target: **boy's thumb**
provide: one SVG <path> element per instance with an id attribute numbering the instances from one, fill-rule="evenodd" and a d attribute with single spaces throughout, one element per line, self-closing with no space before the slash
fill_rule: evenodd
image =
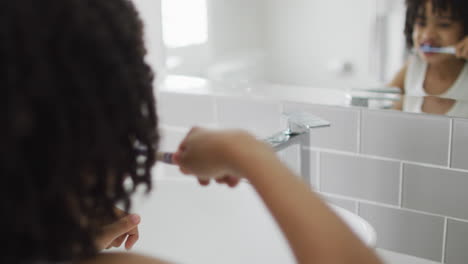
<path id="1" fill-rule="evenodd" d="M 141 219 L 139 215 L 135 214 L 131 214 L 121 218 L 116 222 L 107 226 L 106 231 L 107 234 L 113 236 L 114 238 L 124 234 L 128 232 L 134 228 L 140 223 Z"/>

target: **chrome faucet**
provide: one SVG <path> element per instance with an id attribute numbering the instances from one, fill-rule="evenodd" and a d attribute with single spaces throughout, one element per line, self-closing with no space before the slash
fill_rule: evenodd
<path id="1" fill-rule="evenodd" d="M 276 151 L 280 151 L 292 145 L 298 144 L 300 147 L 300 169 L 301 175 L 306 181 L 310 183 L 310 167 L 309 165 L 310 153 L 307 147 L 310 146 L 310 136 L 309 132 L 311 128 L 329 127 L 331 123 L 313 115 L 301 112 L 299 113 L 285 113 L 288 124 L 288 128 L 265 139 L 264 141 L 270 144 Z"/>

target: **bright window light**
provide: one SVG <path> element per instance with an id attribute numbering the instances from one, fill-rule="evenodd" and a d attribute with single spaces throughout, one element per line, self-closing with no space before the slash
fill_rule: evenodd
<path id="1" fill-rule="evenodd" d="M 164 41 L 167 47 L 174 48 L 187 46 L 205 43 L 207 40 L 207 7 L 206 0 L 162 0 L 162 12 L 163 34 Z"/>

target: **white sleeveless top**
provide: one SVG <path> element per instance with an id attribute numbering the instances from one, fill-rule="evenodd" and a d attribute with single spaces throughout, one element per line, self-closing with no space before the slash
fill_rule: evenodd
<path id="1" fill-rule="evenodd" d="M 417 113 L 423 113 L 422 108 L 424 101 L 424 97 L 409 96 L 405 96 L 404 100 L 403 101 L 403 108 L 402 110 L 406 112 Z M 452 108 L 448 110 L 449 111 L 444 114 L 447 116 L 468 118 L 468 102 L 456 101 Z"/>
<path id="2" fill-rule="evenodd" d="M 405 88 L 405 95 L 412 96 L 426 96 L 428 95 L 423 88 L 423 85 L 426 74 L 427 68 L 427 63 L 422 60 L 419 56 L 415 55 L 410 58 L 408 68 L 406 74 L 404 86 Z M 438 95 L 440 97 L 453 99 L 458 100 L 468 100 L 468 62 L 466 62 L 456 81 L 445 93 Z"/>

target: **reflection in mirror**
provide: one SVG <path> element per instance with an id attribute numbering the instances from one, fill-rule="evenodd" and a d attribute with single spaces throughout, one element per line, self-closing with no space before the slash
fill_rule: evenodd
<path id="1" fill-rule="evenodd" d="M 401 100 L 394 102 L 393 109 L 413 113 L 424 113 L 438 115 L 445 115 L 453 117 L 459 117 L 468 118 L 468 102 L 464 101 L 438 97 L 434 96 L 414 97 L 416 96 L 402 96 Z"/>
<path id="2" fill-rule="evenodd" d="M 166 47 L 166 70 L 167 74 L 198 77 L 217 82 L 237 90 L 248 89 L 249 93 L 267 96 L 282 94 L 284 98 L 300 97 L 291 94 L 296 93 L 308 97 L 326 97 L 327 101 L 333 96 L 323 90 L 334 91 L 336 104 L 381 109 L 396 109 L 411 112 L 464 116 L 464 103 L 422 96 L 429 95 L 441 95 L 445 98 L 468 100 L 468 90 L 464 86 L 468 81 L 453 79 L 450 85 L 433 79 L 434 75 L 425 74 L 435 69 L 432 59 L 443 58 L 455 59 L 454 55 L 435 53 L 435 49 L 423 51 L 429 44 L 436 48 L 450 44 L 431 27 L 438 11 L 428 5 L 431 1 L 408 1 L 408 3 L 424 3 L 414 6 L 412 32 L 404 34 L 407 7 L 404 0 L 330 0 L 326 1 L 306 0 L 162 0 L 163 41 Z M 463 87 L 464 95 L 443 94 L 440 89 L 452 86 Z M 444 67 L 449 73 L 457 72 L 457 76 L 468 76 L 468 67 L 464 66 L 451 71 L 452 67 Z M 423 60 L 418 66 L 402 67 L 409 60 Z M 444 0 L 450 5 L 467 5 L 462 1 Z M 406 89 L 411 81 L 420 87 L 417 91 Z M 408 35 L 414 36 L 412 48 L 407 49 Z M 466 65 L 465 61 L 458 59 L 459 65 Z M 399 96 L 403 89 L 407 97 Z M 467 35 L 461 31 L 461 36 Z"/>
<path id="3" fill-rule="evenodd" d="M 335 89 L 327 89 L 321 88 L 311 89 L 308 87 L 274 84 L 257 84 L 253 85 L 248 83 L 237 84 L 233 86 L 232 83 L 209 80 L 202 78 L 178 75 L 168 75 L 160 84 L 159 89 L 163 91 L 194 94 L 222 96 L 249 97 L 258 98 L 269 97 L 275 100 L 312 104 L 352 107 L 362 107 L 370 109 L 385 110 L 397 110 L 412 113 L 422 113 L 436 115 L 444 115 L 452 117 L 457 117 L 468 118 L 468 101 L 430 96 L 424 96 L 426 97 L 402 95 L 399 93 L 399 89 L 391 88 L 380 90 L 355 90 L 347 91 Z"/>
<path id="4" fill-rule="evenodd" d="M 468 66 L 466 62 L 468 58 L 468 49 L 465 54 L 464 49 L 468 47 L 468 37 L 466 37 L 468 29 L 468 18 L 467 13 L 468 1 L 447 0 L 439 1 L 429 1 L 407 0 L 406 22 L 404 31 L 407 45 L 412 52 L 408 59 L 406 64 L 390 84 L 401 88 L 406 95 L 414 95 L 419 96 L 432 95 L 459 100 L 468 100 Z"/>
<path id="5" fill-rule="evenodd" d="M 326 1 L 306 0 L 162 0 L 163 39 L 166 46 L 166 64 L 168 73 L 203 77 L 213 80 L 221 80 L 233 82 L 255 82 L 274 83 L 326 88 L 348 89 L 352 87 L 377 87 L 388 81 L 403 63 L 404 47 L 403 27 L 404 17 L 403 0 L 330 0 Z"/>

